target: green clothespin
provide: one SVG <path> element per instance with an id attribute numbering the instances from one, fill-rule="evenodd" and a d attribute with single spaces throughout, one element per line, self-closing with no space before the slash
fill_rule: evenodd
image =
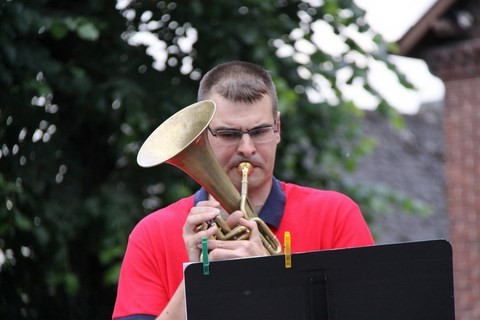
<path id="1" fill-rule="evenodd" d="M 208 241 L 207 237 L 203 237 L 202 240 L 202 256 L 203 270 L 203 274 L 205 275 L 209 275 L 209 267 L 208 248 Z"/>

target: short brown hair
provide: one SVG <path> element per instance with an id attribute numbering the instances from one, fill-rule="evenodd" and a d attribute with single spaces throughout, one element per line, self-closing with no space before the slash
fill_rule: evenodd
<path id="1" fill-rule="evenodd" d="M 270 75 L 264 68 L 252 63 L 240 61 L 231 61 L 219 65 L 207 72 L 200 82 L 198 93 L 198 101 L 208 99 L 214 93 L 221 95 L 225 99 L 236 102 L 240 101 L 250 103 L 261 100 L 264 95 L 268 95 L 271 99 L 272 103 L 272 109 L 274 120 L 276 118 L 278 107 L 278 100 L 276 90 Z"/>

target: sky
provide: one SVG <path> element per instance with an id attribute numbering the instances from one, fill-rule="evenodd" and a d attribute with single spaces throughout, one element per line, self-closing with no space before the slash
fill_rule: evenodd
<path id="1" fill-rule="evenodd" d="M 409 29 L 412 26 L 430 9 L 437 0 L 354 0 L 355 3 L 366 11 L 366 18 L 373 29 L 382 34 L 385 39 L 392 42 L 398 41 Z"/>
<path id="2" fill-rule="evenodd" d="M 400 86 L 395 84 L 395 79 L 381 66 L 372 66 L 371 78 L 378 88 L 392 105 L 401 112 L 407 114 L 416 114 L 423 103 L 429 103 L 439 101 L 443 99 L 445 92 L 444 84 L 439 78 L 431 74 L 426 63 L 422 60 L 398 56 L 391 56 L 397 66 L 417 88 L 418 91 L 408 90 Z M 355 0 L 355 3 L 366 11 L 366 19 L 372 28 L 383 36 L 388 41 L 394 42 L 399 40 L 432 6 L 438 0 Z M 359 99 L 358 104 L 362 105 L 364 99 Z M 369 107 L 367 102 L 365 108 Z"/>

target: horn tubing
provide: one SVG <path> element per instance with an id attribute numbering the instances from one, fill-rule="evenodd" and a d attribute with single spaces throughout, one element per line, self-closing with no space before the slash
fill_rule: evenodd
<path id="1" fill-rule="evenodd" d="M 243 199 L 219 164 L 210 146 L 207 135 L 207 129 L 216 111 L 215 103 L 210 100 L 204 100 L 191 105 L 179 111 L 164 122 L 150 135 L 141 147 L 137 156 L 137 163 L 143 167 L 151 167 L 165 162 L 177 167 L 186 173 L 198 183 L 205 188 L 208 193 L 216 199 L 229 214 L 237 210 L 240 202 L 244 216 L 248 219 L 255 219 L 261 232 L 262 241 L 270 254 L 280 254 L 281 250 L 279 241 L 264 222 L 255 213 L 245 194 Z"/>

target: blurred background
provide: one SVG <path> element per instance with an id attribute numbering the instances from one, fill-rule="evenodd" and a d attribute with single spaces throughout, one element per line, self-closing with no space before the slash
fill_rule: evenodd
<path id="1" fill-rule="evenodd" d="M 61 0 L 0 0 L 0 319 L 103 319 L 111 317 L 119 270 L 129 234 L 135 224 L 147 214 L 197 190 L 199 185 L 177 169 L 168 165 L 145 169 L 136 165 L 136 155 L 144 139 L 171 114 L 196 101 L 197 84 L 205 72 L 218 63 L 234 59 L 247 60 L 269 69 L 278 91 L 283 128 L 275 175 L 282 180 L 344 192 L 358 202 L 379 244 L 443 238 L 450 240 L 454 249 L 454 270 L 457 319 L 480 319 L 480 224 L 480 188 L 479 113 L 480 91 L 480 4 L 473 0 L 413 0 L 405 1 L 353 0 L 198 1 L 179 2 L 154 0 Z"/>

